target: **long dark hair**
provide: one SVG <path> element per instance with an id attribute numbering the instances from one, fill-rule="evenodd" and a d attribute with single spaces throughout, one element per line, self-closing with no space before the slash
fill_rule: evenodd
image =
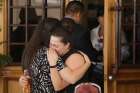
<path id="1" fill-rule="evenodd" d="M 50 32 L 53 27 L 59 22 L 58 19 L 52 18 L 48 18 L 46 19 L 42 19 L 39 23 L 32 36 L 30 40 L 25 48 L 23 53 L 21 62 L 22 62 L 23 69 L 28 69 L 29 66 L 32 62 L 33 58 L 37 51 L 37 50 L 43 46 L 49 47 L 47 46 L 49 46 L 50 36 L 51 32 Z"/>

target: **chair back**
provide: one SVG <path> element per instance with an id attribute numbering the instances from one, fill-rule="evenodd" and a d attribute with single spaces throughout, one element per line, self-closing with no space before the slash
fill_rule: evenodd
<path id="1" fill-rule="evenodd" d="M 82 83 L 78 85 L 75 87 L 75 92 L 73 93 L 101 93 L 101 87 L 98 85 L 94 83 Z"/>

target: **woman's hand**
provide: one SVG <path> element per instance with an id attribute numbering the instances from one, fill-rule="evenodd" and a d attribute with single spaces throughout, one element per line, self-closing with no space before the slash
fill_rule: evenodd
<path id="1" fill-rule="evenodd" d="M 50 66 L 53 66 L 57 64 L 57 61 L 59 57 L 58 56 L 57 52 L 53 49 L 49 48 L 47 51 L 47 56 Z"/>
<path id="2" fill-rule="evenodd" d="M 21 77 L 20 75 L 19 81 L 19 85 L 20 83 L 21 87 L 26 87 L 29 83 L 30 76 L 28 75 L 27 74 L 27 70 L 24 70 L 24 73 Z"/>
<path id="3" fill-rule="evenodd" d="M 23 93 L 31 93 L 30 90 L 30 79 L 31 79 L 29 75 L 28 70 L 24 70 L 24 74 L 19 78 L 19 84 L 21 85 Z"/>
<path id="4" fill-rule="evenodd" d="M 80 51 L 79 51 L 83 56 L 85 60 L 85 61 L 90 67 L 91 62 L 88 56 L 84 53 Z"/>

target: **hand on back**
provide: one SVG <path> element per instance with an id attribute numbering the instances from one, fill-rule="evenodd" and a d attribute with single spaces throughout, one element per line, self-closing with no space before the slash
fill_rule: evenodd
<path id="1" fill-rule="evenodd" d="M 24 87 L 28 86 L 30 77 L 27 71 L 28 70 L 24 70 L 23 76 L 22 74 L 19 79 L 19 84 L 22 86 L 20 87 Z"/>

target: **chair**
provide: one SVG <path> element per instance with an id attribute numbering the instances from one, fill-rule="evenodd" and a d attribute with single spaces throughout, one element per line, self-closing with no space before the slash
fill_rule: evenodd
<path id="1" fill-rule="evenodd" d="M 98 85 L 94 83 L 82 83 L 78 85 L 75 87 L 75 92 L 73 93 L 101 93 L 101 87 Z"/>

